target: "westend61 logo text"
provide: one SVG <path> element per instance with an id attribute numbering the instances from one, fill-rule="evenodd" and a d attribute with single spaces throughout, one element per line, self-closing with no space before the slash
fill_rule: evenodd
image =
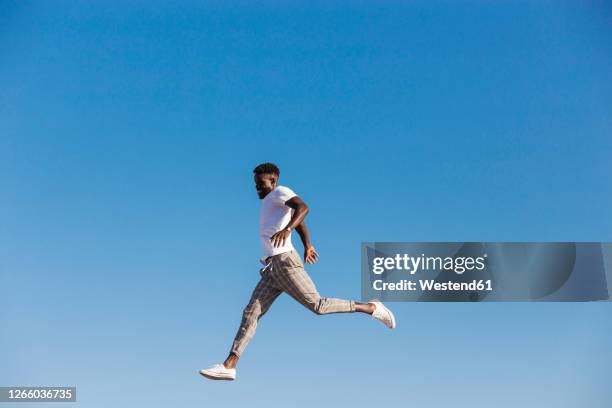
<path id="1" fill-rule="evenodd" d="M 405 254 L 396 254 L 395 257 L 376 257 L 372 259 L 372 273 L 379 275 L 390 270 L 403 270 L 408 272 L 412 275 L 419 271 L 452 271 L 460 275 L 467 271 L 477 270 L 480 271 L 485 269 L 487 253 L 480 257 L 426 257 L 424 253 L 416 257 Z"/>

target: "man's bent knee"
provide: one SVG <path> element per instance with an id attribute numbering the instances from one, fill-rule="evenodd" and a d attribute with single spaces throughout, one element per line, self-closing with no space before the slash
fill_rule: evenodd
<path id="1" fill-rule="evenodd" d="M 306 300 L 306 304 L 307 308 L 317 315 L 321 315 L 325 313 L 322 312 L 322 302 L 323 298 L 319 297 L 313 297 Z"/>

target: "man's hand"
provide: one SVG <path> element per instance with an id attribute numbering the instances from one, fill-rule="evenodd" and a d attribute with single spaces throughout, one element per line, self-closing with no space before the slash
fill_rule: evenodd
<path id="1" fill-rule="evenodd" d="M 290 235 L 291 234 L 291 230 L 287 229 L 283 229 L 274 234 L 271 238 L 272 244 L 274 248 L 278 248 L 279 247 L 284 246 L 287 239 Z"/>
<path id="2" fill-rule="evenodd" d="M 304 261 L 309 264 L 314 264 L 318 259 L 318 254 L 313 246 L 310 246 L 305 248 L 304 257 Z"/>

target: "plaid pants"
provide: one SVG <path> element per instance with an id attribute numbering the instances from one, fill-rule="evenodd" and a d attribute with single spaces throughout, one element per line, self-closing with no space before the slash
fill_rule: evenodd
<path id="1" fill-rule="evenodd" d="M 290 251 L 270 257 L 266 266 L 260 270 L 261 278 L 253 292 L 250 300 L 243 312 L 242 320 L 231 349 L 232 353 L 240 356 L 255 333 L 258 321 L 267 311 L 276 298 L 283 292 L 285 292 L 313 312 L 319 315 L 332 313 L 355 312 L 355 301 L 321 297 L 311 279 L 304 269 L 302 262 L 296 251 Z"/>

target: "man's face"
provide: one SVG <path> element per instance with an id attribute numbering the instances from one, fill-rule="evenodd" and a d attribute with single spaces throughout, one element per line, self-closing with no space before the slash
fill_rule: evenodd
<path id="1" fill-rule="evenodd" d="M 260 199 L 264 198 L 276 187 L 277 183 L 277 176 L 274 174 L 256 174 L 254 178 L 256 187 L 257 193 Z"/>

